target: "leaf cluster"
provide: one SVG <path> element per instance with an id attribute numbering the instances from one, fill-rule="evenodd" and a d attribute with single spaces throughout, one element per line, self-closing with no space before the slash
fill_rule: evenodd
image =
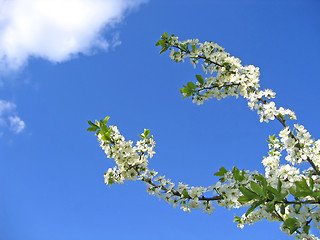
<path id="1" fill-rule="evenodd" d="M 96 119 L 95 123 L 93 123 L 89 120 L 88 119 L 88 124 L 91 126 L 86 130 L 88 131 L 95 132 L 95 135 L 101 134 L 102 135 L 101 139 L 105 141 L 109 141 L 111 140 L 110 138 L 112 131 L 112 129 L 107 126 L 108 121 L 110 117 L 108 115 L 105 119 L 98 121 Z"/>

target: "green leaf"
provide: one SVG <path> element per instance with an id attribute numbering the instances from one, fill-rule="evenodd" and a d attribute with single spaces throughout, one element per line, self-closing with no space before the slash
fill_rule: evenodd
<path id="1" fill-rule="evenodd" d="M 110 185 L 110 186 L 115 183 L 113 179 L 112 178 L 108 178 L 108 185 Z"/>
<path id="2" fill-rule="evenodd" d="M 201 85 L 205 84 L 204 83 L 204 79 L 202 75 L 196 75 L 196 78 Z"/>
<path id="3" fill-rule="evenodd" d="M 233 222 L 236 222 L 241 223 L 242 221 L 241 217 L 239 217 L 235 215 Z"/>
<path id="4" fill-rule="evenodd" d="M 236 181 L 237 181 L 241 182 L 244 178 L 245 171 L 242 171 L 240 175 L 240 172 L 238 168 L 234 166 L 232 170 L 232 173 Z"/>
<path id="5" fill-rule="evenodd" d="M 149 129 L 145 129 L 144 131 L 144 135 L 145 139 L 147 139 L 150 133 L 150 130 Z"/>
<path id="6" fill-rule="evenodd" d="M 280 179 L 278 179 L 277 190 L 280 194 L 281 193 L 282 181 L 281 183 Z"/>
<path id="7" fill-rule="evenodd" d="M 154 45 L 157 46 L 162 46 L 162 47 L 166 44 L 164 40 L 160 40 Z"/>
<path id="8" fill-rule="evenodd" d="M 297 197 L 306 197 L 312 195 L 312 193 L 304 191 L 297 191 L 295 195 Z"/>
<path id="9" fill-rule="evenodd" d="M 311 225 L 307 225 L 303 227 L 303 232 L 304 232 L 308 234 L 309 234 L 310 226 Z"/>
<path id="10" fill-rule="evenodd" d="M 103 121 L 106 126 L 110 117 L 108 115 Z"/>
<path id="11" fill-rule="evenodd" d="M 314 186 L 314 181 L 312 177 L 312 174 L 310 174 L 309 179 L 310 190 L 313 190 Z"/>
<path id="12" fill-rule="evenodd" d="M 270 200 L 274 200 L 275 198 L 275 196 L 272 192 L 268 191 L 267 190 L 267 194 L 266 194 L 268 199 Z"/>
<path id="13" fill-rule="evenodd" d="M 282 215 L 285 214 L 285 204 L 282 203 L 280 207 L 280 211 Z"/>
<path id="14" fill-rule="evenodd" d="M 296 188 L 296 190 L 292 189 L 293 190 L 289 190 L 291 194 L 295 196 L 296 197 L 304 197 L 311 196 L 315 193 L 314 192 L 310 187 L 307 182 L 306 179 L 302 179 L 301 181 L 295 182 Z"/>
<path id="15" fill-rule="evenodd" d="M 179 89 L 181 93 L 188 93 L 189 91 L 188 87 L 184 86 L 184 88 Z"/>
<path id="16" fill-rule="evenodd" d="M 275 209 L 275 207 L 274 200 L 269 202 L 266 204 L 266 211 L 270 213 L 272 213 Z"/>
<path id="17" fill-rule="evenodd" d="M 289 190 L 290 193 L 295 197 L 297 197 L 296 194 L 297 193 L 295 188 L 293 187 L 292 186 Z"/>
<path id="18" fill-rule="evenodd" d="M 285 115 L 283 115 L 279 113 L 278 116 L 279 118 L 284 119 Z"/>
<path id="19" fill-rule="evenodd" d="M 267 188 L 267 182 L 265 178 L 262 174 L 258 174 L 260 175 L 255 176 L 255 179 L 262 185 L 263 195 L 265 196 L 267 195 L 267 191 L 266 186 Z"/>
<path id="20" fill-rule="evenodd" d="M 259 196 L 254 192 L 247 188 L 243 187 L 239 187 L 239 189 L 246 198 L 250 200 L 257 199 L 259 199 Z"/>
<path id="21" fill-rule="evenodd" d="M 278 195 L 279 194 L 277 190 L 274 188 L 270 186 L 267 186 L 266 188 L 267 190 L 275 195 Z"/>
<path id="22" fill-rule="evenodd" d="M 306 179 L 302 179 L 301 181 L 295 182 L 295 184 L 297 188 L 297 190 L 307 191 L 310 190 L 310 189 L 306 181 Z"/>
<path id="23" fill-rule="evenodd" d="M 184 92 L 185 96 L 182 98 L 190 97 L 192 95 L 193 91 L 192 89 L 191 89 L 187 86 L 183 85 L 184 87 L 185 88 L 181 88 L 180 91 L 183 95 Z"/>
<path id="24" fill-rule="evenodd" d="M 265 178 L 262 174 L 260 174 L 254 177 L 256 178 L 254 179 L 258 180 L 261 185 L 265 188 L 267 186 L 267 182 Z"/>
<path id="25" fill-rule="evenodd" d="M 214 176 L 218 176 L 221 177 L 225 175 L 225 173 L 229 172 L 223 167 L 221 167 L 218 172 L 214 173 Z"/>
<path id="26" fill-rule="evenodd" d="M 195 84 L 192 82 L 188 82 L 187 85 L 189 88 L 189 89 L 193 90 L 197 88 Z"/>
<path id="27" fill-rule="evenodd" d="M 316 192 L 312 192 L 311 196 L 315 198 L 319 198 L 320 196 L 320 191 L 314 191 Z"/>
<path id="28" fill-rule="evenodd" d="M 251 206 L 249 208 L 245 214 L 245 216 L 247 216 L 252 212 L 259 206 L 263 203 L 263 200 L 261 200 L 253 202 Z"/>
<path id="29" fill-rule="evenodd" d="M 93 127 L 98 127 L 98 128 L 100 127 L 88 120 L 89 125 L 91 125 Z"/>
<path id="30" fill-rule="evenodd" d="M 168 39 L 169 37 L 168 33 L 166 32 L 164 32 L 161 36 L 162 39 Z"/>
<path id="31" fill-rule="evenodd" d="M 89 131 L 94 132 L 98 129 L 100 128 L 96 126 L 93 127 L 90 127 L 86 130 Z"/>
<path id="32" fill-rule="evenodd" d="M 100 128 L 103 132 L 107 132 L 109 129 L 106 125 L 103 120 L 100 120 Z"/>
<path id="33" fill-rule="evenodd" d="M 160 54 L 161 54 L 168 50 L 168 47 L 166 45 L 164 48 L 163 46 L 160 52 Z"/>
<path id="34" fill-rule="evenodd" d="M 289 218 L 285 220 L 284 225 L 289 228 L 290 232 L 290 234 L 293 234 L 299 227 L 299 221 L 295 218 Z"/>
<path id="35" fill-rule="evenodd" d="M 235 178 L 235 175 L 239 176 L 240 174 L 240 172 L 238 168 L 234 166 L 232 169 L 232 173 Z"/>
<path id="36" fill-rule="evenodd" d="M 101 138 L 102 140 L 106 141 L 110 141 L 111 139 L 111 133 L 112 132 L 108 131 L 106 132 L 105 132 Z"/>
<path id="37" fill-rule="evenodd" d="M 182 193 L 182 197 L 184 198 L 188 198 L 189 197 L 188 192 L 187 190 L 183 190 Z"/>
<path id="38" fill-rule="evenodd" d="M 101 138 L 102 140 L 107 141 L 108 139 L 103 135 Z"/>
<path id="39" fill-rule="evenodd" d="M 185 44 L 180 44 L 181 49 L 186 50 L 187 50 L 187 45 Z"/>
<path id="40" fill-rule="evenodd" d="M 247 203 L 248 202 L 252 200 L 250 198 L 249 200 L 246 196 L 242 195 L 244 196 L 240 196 L 237 200 L 239 200 L 237 201 L 243 204 Z"/>
<path id="41" fill-rule="evenodd" d="M 254 182 L 251 182 L 250 185 L 252 190 L 259 195 L 263 197 L 265 196 L 265 194 L 261 186 L 258 184 Z"/>

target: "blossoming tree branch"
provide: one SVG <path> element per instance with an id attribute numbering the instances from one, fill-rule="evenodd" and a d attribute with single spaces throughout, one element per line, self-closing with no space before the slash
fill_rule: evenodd
<path id="1" fill-rule="evenodd" d="M 320 239 L 309 233 L 311 224 L 320 230 L 320 140 L 315 141 L 302 125 L 295 124 L 291 127 L 286 123 L 296 119 L 294 112 L 282 107 L 278 108 L 272 100 L 276 93 L 269 89 L 260 90 L 259 81 L 260 69 L 252 65 L 243 66 L 238 58 L 233 57 L 217 44 L 212 42 L 199 43 L 198 39 L 181 41 L 175 36 L 164 33 L 155 45 L 161 47 L 160 53 L 170 50 L 170 58 L 177 63 L 189 58 L 194 66 L 200 64 L 205 74 L 196 76 L 196 81 L 187 83 L 180 91 L 184 98 L 191 98 L 194 103 L 200 104 L 213 97 L 219 100 L 228 96 L 242 97 L 246 99 L 251 110 L 257 111 L 261 122 L 278 121 L 284 128 L 276 135 L 270 136 L 267 140 L 269 147 L 269 151 L 262 161 L 265 168 L 265 173 L 251 172 L 233 167 L 230 171 L 222 167 L 214 175 L 220 177 L 219 181 L 213 185 L 208 187 L 192 186 L 182 183 L 175 184 L 169 179 L 148 168 L 148 160 L 152 158 L 154 154 L 155 142 L 148 128 L 140 135 L 141 139 L 135 143 L 125 140 L 116 126 L 108 125 L 109 116 L 103 120 L 91 122 L 88 131 L 93 131 L 98 138 L 101 147 L 105 152 L 108 158 L 113 158 L 116 164 L 113 168 L 108 169 L 104 176 L 106 184 L 124 183 L 125 180 L 143 181 L 147 187 L 147 192 L 153 196 L 159 196 L 167 202 L 188 212 L 194 209 L 200 209 L 210 215 L 215 209 L 214 205 L 227 207 L 227 209 L 245 207 L 247 211 L 241 216 L 235 216 L 235 221 L 241 229 L 246 224 L 252 224 L 263 219 L 281 222 L 280 229 L 287 234 L 293 235 L 298 239 Z"/>

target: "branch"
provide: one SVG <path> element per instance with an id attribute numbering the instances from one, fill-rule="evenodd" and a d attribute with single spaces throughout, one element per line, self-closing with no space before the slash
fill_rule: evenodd
<path id="1" fill-rule="evenodd" d="M 199 197 L 199 200 L 202 201 L 218 201 L 223 199 L 223 197 L 218 195 L 219 196 L 209 197 L 205 197 L 203 196 Z M 173 190 L 168 190 L 166 187 L 162 186 L 161 185 L 161 189 L 165 191 L 166 192 L 170 192 L 175 196 L 181 197 L 182 195 L 179 191 Z M 143 179 L 141 180 L 151 185 L 156 188 L 159 188 L 160 186 L 156 184 L 149 178 L 145 179 Z M 185 197 L 188 199 L 193 199 L 189 196 Z"/>
<path id="2" fill-rule="evenodd" d="M 211 64 L 216 65 L 220 67 L 225 67 L 228 72 L 232 74 L 236 74 L 236 72 L 232 71 L 227 67 L 223 66 L 220 64 L 205 57 L 206 56 L 199 55 L 196 57 L 191 57 L 189 58 L 194 58 L 198 60 L 198 59 L 202 59 L 210 63 Z M 187 49 L 187 50 L 180 47 L 179 46 L 171 45 L 169 41 L 166 40 L 166 43 L 169 44 L 170 47 L 172 47 L 176 48 L 185 53 L 190 55 L 191 51 Z M 314 163 L 308 156 L 307 159 L 307 160 L 310 164 L 316 173 L 320 176 L 320 171 Z M 280 118 L 279 116 L 275 116 L 275 117 L 281 124 L 285 129 L 287 126 L 284 119 Z M 290 131 L 290 135 L 297 141 L 298 141 L 297 147 L 300 149 L 302 149 L 298 139 L 296 138 L 292 132 L 293 131 Z M 214 87 L 210 87 L 197 90 L 196 92 L 200 92 L 204 90 L 209 89 L 217 88 L 221 89 L 223 87 L 218 87 L 212 86 Z M 258 100 L 265 104 L 267 103 L 267 100 L 260 98 Z M 250 90 L 256 92 L 257 90 L 252 87 L 250 87 Z M 249 79 L 249 77 L 248 77 L 245 72 L 245 76 Z M 231 86 L 233 85 L 228 85 Z"/>

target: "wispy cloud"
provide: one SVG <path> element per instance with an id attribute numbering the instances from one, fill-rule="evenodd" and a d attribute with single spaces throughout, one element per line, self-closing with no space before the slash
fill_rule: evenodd
<path id="1" fill-rule="evenodd" d="M 65 61 L 79 54 L 89 54 L 95 49 L 99 49 L 106 50 L 114 45 L 119 45 L 119 39 L 112 36 L 109 41 L 103 38 L 102 33 L 105 30 L 109 30 L 122 20 L 128 11 L 135 8 L 148 0 L 0 0 L 0 71 L 12 70 L 16 70 L 25 65 L 30 57 L 38 57 L 46 59 L 53 62 L 60 62 Z"/>
<path id="2" fill-rule="evenodd" d="M 16 105 L 13 103 L 8 101 L 2 100 L 0 100 L 0 127 L 7 128 L 13 132 L 17 134 L 22 132 L 23 131 L 25 127 L 25 123 L 16 113 Z"/>
<path id="3" fill-rule="evenodd" d="M 10 116 L 9 119 L 10 125 L 10 129 L 16 133 L 18 133 L 22 132 L 25 127 L 25 122 L 21 120 L 18 116 Z"/>

